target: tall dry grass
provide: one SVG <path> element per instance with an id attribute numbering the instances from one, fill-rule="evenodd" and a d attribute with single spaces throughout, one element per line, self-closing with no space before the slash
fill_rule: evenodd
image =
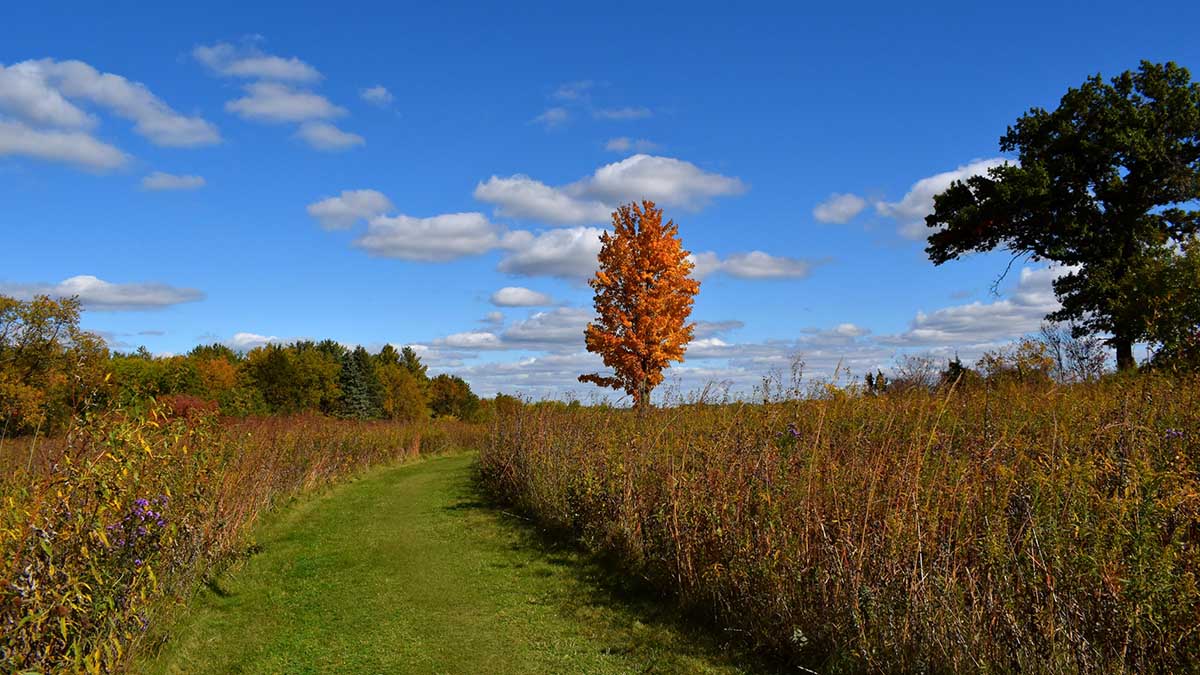
<path id="1" fill-rule="evenodd" d="M 498 412 L 491 441 L 480 454 L 486 488 L 550 527 L 569 534 L 725 626 L 794 662 L 826 672 L 1160 672 L 1197 670 L 1200 647 L 1200 380 L 1146 377 L 1067 387 L 1004 387 L 865 398 L 827 388 L 819 399 L 760 404 L 686 405 L 639 414 L 621 409 L 515 405 Z"/>
<path id="2" fill-rule="evenodd" d="M 468 439 L 473 430 L 386 422 L 351 422 L 311 416 L 221 422 L 208 415 L 176 416 L 153 405 L 147 414 L 109 413 L 75 427 L 65 439 L 7 441 L 0 467 L 0 672 L 109 672 L 122 669 L 130 653 L 169 616 L 171 609 L 216 567 L 245 554 L 249 525 L 283 499 L 339 481 L 372 466 L 410 458 L 422 451 L 421 435 L 433 438 L 439 450 Z"/>

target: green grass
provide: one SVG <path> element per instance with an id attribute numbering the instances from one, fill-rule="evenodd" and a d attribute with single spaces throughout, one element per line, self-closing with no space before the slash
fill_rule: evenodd
<path id="1" fill-rule="evenodd" d="M 378 471 L 283 511 L 256 532 L 261 552 L 199 593 L 184 610 L 155 660 L 139 664 L 133 670 L 150 673 L 749 673 L 748 666 L 730 663 L 725 647 L 680 620 L 668 603 L 638 594 L 591 559 L 572 549 L 545 544 L 525 522 L 481 503 L 473 481 L 474 455 L 458 454 Z"/>

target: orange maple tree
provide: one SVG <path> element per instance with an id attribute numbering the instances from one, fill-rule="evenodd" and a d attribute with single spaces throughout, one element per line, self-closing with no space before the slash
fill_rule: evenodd
<path id="1" fill-rule="evenodd" d="M 663 212 L 651 200 L 620 206 L 612 215 L 613 232 L 602 234 L 598 270 L 589 284 L 595 292 L 594 304 L 599 316 L 585 330 L 587 350 L 602 355 L 604 364 L 613 369 L 616 375 L 584 374 L 578 380 L 624 391 L 633 397 L 635 409 L 648 404 L 650 391 L 663 380 L 663 371 L 671 361 L 683 361 L 685 350 L 693 335 L 694 323 L 687 323 L 700 283 L 689 276 L 694 266 L 678 235 L 678 227 L 671 221 L 663 222 Z"/>

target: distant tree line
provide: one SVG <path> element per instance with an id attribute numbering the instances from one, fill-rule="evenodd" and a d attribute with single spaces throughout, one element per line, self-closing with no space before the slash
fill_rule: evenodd
<path id="1" fill-rule="evenodd" d="M 341 418 L 417 421 L 432 417 L 453 417 L 470 421 L 480 418 L 482 403 L 462 378 L 446 374 L 430 377 L 416 352 L 408 346 L 398 350 L 389 344 L 373 354 L 361 346 L 352 349 L 332 340 L 270 344 L 242 353 L 220 343 L 198 346 L 185 355 L 156 357 L 143 348 L 129 354 L 111 352 L 100 337 L 79 328 L 80 308 L 77 300 L 40 297 L 25 302 L 0 295 L 0 438 L 31 433 L 51 433 L 64 427 L 74 415 L 110 403 L 133 407 L 150 398 L 173 397 L 181 407 L 202 407 L 235 416 L 286 414 L 314 412 Z"/>
<path id="2" fill-rule="evenodd" d="M 902 392 L 917 389 L 931 390 L 950 387 L 965 388 L 980 385 L 1005 383 L 1028 384 L 1073 384 L 1094 382 L 1111 373 L 1106 345 L 1102 337 L 1091 335 L 1076 337 L 1070 325 L 1046 322 L 1036 335 L 1027 336 L 1009 345 L 986 351 L 972 364 L 964 362 L 957 354 L 951 358 L 941 358 L 928 354 L 907 354 L 898 358 L 893 368 L 886 374 L 880 369 L 863 377 L 862 386 L 865 393 L 873 395 Z M 1160 369 L 1179 370 L 1180 363 L 1151 358 L 1143 366 L 1146 370 Z"/>

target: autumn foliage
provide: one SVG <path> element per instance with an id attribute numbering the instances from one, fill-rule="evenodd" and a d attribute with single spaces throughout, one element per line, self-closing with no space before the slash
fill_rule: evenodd
<path id="1" fill-rule="evenodd" d="M 663 211 L 647 200 L 623 206 L 613 213 L 613 233 L 603 233 L 598 272 L 589 283 L 595 292 L 594 301 L 598 316 L 585 330 L 587 350 L 602 355 L 604 363 L 615 371 L 614 377 L 595 374 L 580 375 L 579 380 L 624 391 L 633 397 L 635 407 L 642 408 L 648 401 L 651 390 L 663 380 L 663 371 L 671 361 L 682 361 L 695 324 L 687 322 L 700 283 L 689 276 L 694 266 L 678 235 L 678 227 L 671 221 L 663 222 Z"/>

